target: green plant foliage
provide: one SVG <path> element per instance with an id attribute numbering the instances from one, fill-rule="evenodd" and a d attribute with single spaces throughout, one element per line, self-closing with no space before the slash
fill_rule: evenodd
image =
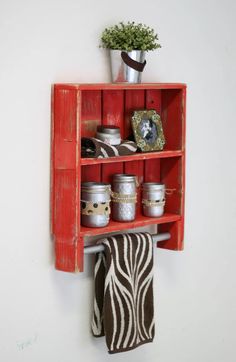
<path id="1" fill-rule="evenodd" d="M 141 23 L 136 24 L 133 22 L 129 22 L 125 24 L 124 22 L 120 22 L 119 24 L 105 29 L 101 36 L 101 43 L 100 47 L 105 48 L 116 50 L 123 50 L 127 51 L 136 50 L 150 51 L 161 47 L 161 46 L 158 42 L 158 36 L 153 29 Z"/>

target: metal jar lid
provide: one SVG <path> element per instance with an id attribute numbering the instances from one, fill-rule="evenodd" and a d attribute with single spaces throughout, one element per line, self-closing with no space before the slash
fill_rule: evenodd
<path id="1" fill-rule="evenodd" d="M 97 132 L 106 134 L 115 135 L 120 135 L 120 128 L 116 126 L 110 125 L 100 125 L 98 126 L 97 127 Z"/>
<path id="2" fill-rule="evenodd" d="M 113 182 L 119 182 L 119 183 L 123 182 L 127 183 L 125 182 L 136 182 L 136 176 L 131 174 L 114 174 L 113 177 Z"/>
<path id="3" fill-rule="evenodd" d="M 103 193 L 110 192 L 110 184 L 108 183 L 90 182 L 82 182 L 81 185 L 81 190 L 82 192 L 95 193 Z"/>
<path id="4" fill-rule="evenodd" d="M 161 183 L 149 182 L 147 182 L 142 184 L 142 189 L 146 191 L 159 191 L 165 189 L 165 184 Z"/>

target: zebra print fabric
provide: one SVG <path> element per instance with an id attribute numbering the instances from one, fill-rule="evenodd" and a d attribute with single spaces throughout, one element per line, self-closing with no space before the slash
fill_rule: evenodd
<path id="1" fill-rule="evenodd" d="M 97 254 L 95 268 L 95 285 L 94 310 L 92 324 L 92 332 L 95 337 L 105 336 L 109 354 L 126 351 L 133 349 L 144 343 L 152 342 L 154 337 L 154 319 L 153 296 L 153 244 L 151 235 L 147 233 L 135 233 L 133 234 L 122 234 L 107 238 L 100 241 L 105 246 L 105 251 Z"/>
<path id="2" fill-rule="evenodd" d="M 121 142 L 121 144 L 116 146 L 113 146 L 109 144 L 95 138 L 90 138 L 82 137 L 81 142 L 81 149 L 82 157 L 99 158 L 104 158 L 117 156 L 121 156 L 130 155 L 136 152 L 137 150 L 137 146 L 135 142 L 127 140 Z"/>

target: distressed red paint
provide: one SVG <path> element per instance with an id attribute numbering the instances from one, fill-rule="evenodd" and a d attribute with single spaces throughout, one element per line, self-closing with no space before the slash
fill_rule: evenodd
<path id="1" fill-rule="evenodd" d="M 51 224 L 55 245 L 55 264 L 57 269 L 70 272 L 83 271 L 83 256 L 84 238 L 137 227 L 152 225 L 158 225 L 158 232 L 168 232 L 172 235 L 169 240 L 158 243 L 159 247 L 174 250 L 183 250 L 184 217 L 185 167 L 185 125 L 186 103 L 186 84 L 158 83 L 142 84 L 57 84 L 53 86 L 52 99 L 52 136 L 51 159 Z M 111 182 L 113 173 L 124 173 L 135 173 L 140 183 L 151 181 L 162 182 L 172 191 L 166 198 L 165 214 L 159 218 L 152 218 L 144 217 L 141 212 L 141 197 L 139 189 L 138 195 L 137 216 L 135 222 L 121 223 L 111 220 L 108 226 L 104 228 L 87 228 L 80 225 L 80 184 L 84 181 L 98 181 Z M 98 124 L 110 124 L 119 126 L 124 137 L 131 133 L 130 120 L 133 111 L 139 109 L 155 109 L 161 116 L 166 142 L 164 150 L 160 152 L 141 153 L 130 156 L 117 157 L 106 159 L 80 159 L 80 142 L 81 136 L 94 136 Z"/>

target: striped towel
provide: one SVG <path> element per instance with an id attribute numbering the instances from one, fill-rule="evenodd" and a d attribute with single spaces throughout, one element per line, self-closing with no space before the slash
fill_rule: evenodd
<path id="1" fill-rule="evenodd" d="M 109 144 L 95 138 L 90 138 L 82 137 L 81 140 L 81 147 L 82 157 L 103 158 L 118 156 L 130 155 L 136 152 L 137 150 L 137 146 L 135 142 L 127 140 L 121 142 L 121 144 L 116 146 L 113 146 Z"/>
<path id="2" fill-rule="evenodd" d="M 151 235 L 147 233 L 135 233 L 133 234 L 122 234 L 107 238 L 99 241 L 105 246 L 105 251 L 97 254 L 95 268 L 95 285 L 94 310 L 92 324 L 92 332 L 95 337 L 105 336 L 109 354 L 126 351 L 133 349 L 144 343 L 152 342 L 154 337 L 153 284 L 153 244 Z"/>

